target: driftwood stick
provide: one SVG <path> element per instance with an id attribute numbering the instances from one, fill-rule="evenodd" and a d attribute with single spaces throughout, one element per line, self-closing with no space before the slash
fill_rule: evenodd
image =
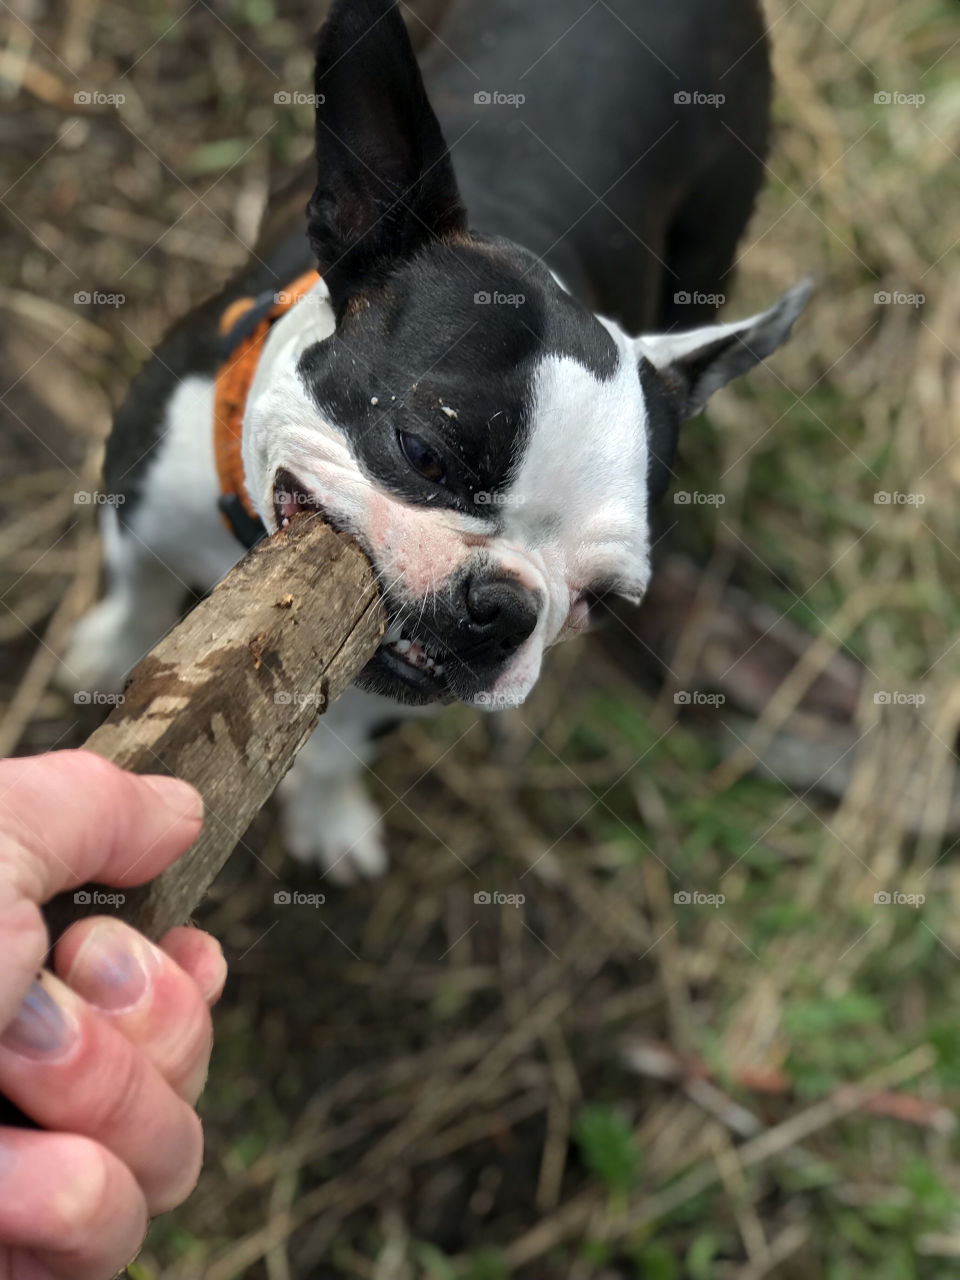
<path id="1" fill-rule="evenodd" d="M 313 515 L 297 515 L 287 530 L 262 541 L 133 670 L 122 701 L 87 741 L 86 747 L 130 771 L 174 774 L 196 786 L 205 800 L 206 816 L 202 833 L 190 851 L 148 885 L 127 892 L 118 915 L 153 939 L 188 918 L 250 823 L 290 767 L 323 711 L 342 693 L 373 654 L 383 634 L 384 620 L 374 573 L 360 550 Z M 95 885 L 63 894 L 46 907 L 52 939 L 76 919 L 99 910 Z"/>

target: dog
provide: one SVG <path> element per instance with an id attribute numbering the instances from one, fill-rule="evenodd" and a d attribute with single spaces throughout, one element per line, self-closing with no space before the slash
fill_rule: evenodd
<path id="1" fill-rule="evenodd" d="M 650 512 L 669 484 L 681 422 L 700 411 L 712 393 L 768 356 L 785 341 L 809 294 L 802 283 L 761 314 L 717 324 L 714 309 L 762 180 L 771 94 L 766 35 L 755 0 L 599 0 L 456 0 L 421 73 L 399 5 L 389 0 L 336 0 L 318 36 L 315 84 L 315 175 L 304 224 L 259 255 L 242 277 L 176 324 L 132 384 L 106 445 L 105 485 L 120 500 L 103 514 L 108 594 L 77 626 L 63 666 L 75 687 L 112 688 L 176 620 L 187 587 L 208 591 L 255 540 L 306 507 L 359 541 L 379 576 L 390 623 L 384 642 L 354 685 L 322 720 L 281 789 L 290 851 L 341 879 L 382 872 L 387 858 L 378 814 L 360 781 L 380 725 L 431 704 L 458 701 L 489 709 L 519 705 L 534 686 L 547 648 L 585 629 L 603 594 L 641 601 L 650 575 Z"/>

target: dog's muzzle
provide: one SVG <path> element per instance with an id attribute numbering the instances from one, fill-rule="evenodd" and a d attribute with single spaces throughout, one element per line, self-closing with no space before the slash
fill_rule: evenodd
<path id="1" fill-rule="evenodd" d="M 408 692 L 419 695 L 418 700 L 437 699 L 471 701 L 490 689 L 537 626 L 541 602 L 538 595 L 513 580 L 488 571 L 460 574 L 445 590 L 414 606 L 398 607 L 387 602 L 393 620 L 375 661 L 381 671 L 386 667 Z"/>

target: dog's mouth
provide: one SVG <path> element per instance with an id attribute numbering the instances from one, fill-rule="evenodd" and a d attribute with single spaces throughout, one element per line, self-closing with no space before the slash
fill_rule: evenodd
<path id="1" fill-rule="evenodd" d="M 407 703 L 426 703 L 450 697 L 444 667 L 450 655 L 439 643 L 424 635 L 422 626 L 418 626 L 412 618 L 404 619 L 401 607 L 385 597 L 385 602 L 390 620 L 382 643 L 359 677 L 358 683 L 363 687 Z M 280 468 L 275 476 L 273 498 L 275 520 L 278 531 L 287 528 L 292 518 L 299 513 L 314 512 L 338 532 L 343 532 L 342 526 L 316 497 L 289 471 Z"/>
<path id="2" fill-rule="evenodd" d="M 447 693 L 445 668 L 449 655 L 438 645 L 406 633 L 405 623 L 395 618 L 389 625 L 383 641 L 367 670 L 372 674 L 388 674 L 403 682 L 404 686 L 420 700 L 434 700 L 443 698 Z M 376 672 L 371 670 L 376 665 Z"/>
<path id="3" fill-rule="evenodd" d="M 305 512 L 320 513 L 325 523 L 337 530 L 337 525 L 315 495 L 311 494 L 288 470 L 279 469 L 274 479 L 273 502 L 275 521 L 278 530 L 286 529 L 295 515 Z"/>

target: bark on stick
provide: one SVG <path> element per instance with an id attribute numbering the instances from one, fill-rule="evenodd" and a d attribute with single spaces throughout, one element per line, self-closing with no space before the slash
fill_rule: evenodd
<path id="1" fill-rule="evenodd" d="M 120 917 L 154 939 L 188 918 L 252 820 L 289 768 L 323 712 L 342 693 L 373 654 L 383 634 L 384 620 L 376 579 L 366 558 L 353 542 L 333 532 L 318 516 L 296 516 L 288 529 L 260 542 L 133 670 L 122 702 L 88 740 L 85 747 L 136 773 L 169 773 L 193 783 L 205 799 L 206 815 L 202 833 L 192 849 L 147 886 L 127 891 Z M 74 920 L 97 909 L 95 902 L 85 903 L 81 893 L 65 893 L 48 905 L 47 916 L 53 938 Z"/>

